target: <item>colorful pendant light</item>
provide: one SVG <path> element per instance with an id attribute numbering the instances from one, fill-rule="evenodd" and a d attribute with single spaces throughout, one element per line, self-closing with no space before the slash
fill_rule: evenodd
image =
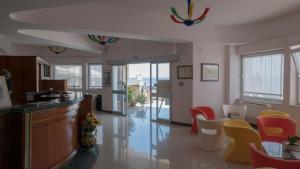
<path id="1" fill-rule="evenodd" d="M 66 51 L 66 48 L 61 46 L 56 46 L 58 45 L 54 46 L 50 46 L 48 47 L 50 51 L 56 54 L 60 54 Z"/>
<path id="2" fill-rule="evenodd" d="M 170 16 L 172 20 L 176 23 L 183 24 L 186 26 L 192 26 L 192 25 L 201 23 L 206 17 L 210 9 L 209 7 L 205 8 L 205 10 L 202 14 L 202 15 L 195 19 L 192 19 L 193 13 L 194 3 L 190 1 L 193 1 L 191 0 L 187 0 L 188 8 L 188 18 L 185 19 L 178 14 L 177 10 L 173 6 L 171 9 L 172 14 Z"/>
<path id="3" fill-rule="evenodd" d="M 102 45 L 107 45 L 112 44 L 120 40 L 119 39 L 118 37 L 113 37 L 103 36 L 90 34 L 88 35 L 89 39 L 93 41 L 101 44 Z"/>

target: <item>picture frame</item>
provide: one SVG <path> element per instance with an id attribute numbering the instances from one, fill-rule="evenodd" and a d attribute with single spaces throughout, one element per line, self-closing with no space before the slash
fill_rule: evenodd
<path id="1" fill-rule="evenodd" d="M 219 81 L 219 64 L 211 63 L 202 63 L 201 66 L 201 81 Z"/>
<path id="2" fill-rule="evenodd" d="M 177 66 L 177 79 L 193 79 L 193 69 L 192 65 L 180 65 L 182 66 Z"/>
<path id="3" fill-rule="evenodd" d="M 0 76 L 0 109 L 3 108 L 7 108 L 12 106 L 12 105 L 9 93 L 7 86 L 6 80 L 4 76 Z"/>
<path id="4" fill-rule="evenodd" d="M 103 73 L 103 86 L 106 87 L 111 87 L 112 82 L 111 75 L 111 70 L 104 70 Z"/>

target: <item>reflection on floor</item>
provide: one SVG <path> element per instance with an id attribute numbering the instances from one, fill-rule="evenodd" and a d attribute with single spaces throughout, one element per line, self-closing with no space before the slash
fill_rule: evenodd
<path id="1" fill-rule="evenodd" d="M 150 107 L 144 106 L 137 106 L 135 107 L 128 107 L 128 116 L 130 116 L 132 118 L 149 119 L 150 119 Z"/>
<path id="2" fill-rule="evenodd" d="M 98 157 L 96 152 L 86 153 L 82 154 L 86 156 L 76 158 L 76 164 L 72 165 L 72 169 L 250 169 L 251 165 L 234 164 L 236 163 L 225 162 L 223 158 L 223 150 L 215 152 L 204 152 L 200 150 L 197 145 L 197 136 L 190 133 L 190 128 L 181 126 L 162 124 L 151 122 L 144 116 L 135 116 L 131 115 L 127 117 L 120 116 L 109 114 L 98 114 L 97 118 L 101 119 L 102 125 L 98 129 L 98 145 L 96 151 L 100 152 Z"/>
<path id="3" fill-rule="evenodd" d="M 150 109 L 151 109 L 149 104 L 147 104 L 143 106 L 139 106 L 139 105 L 135 107 L 128 107 L 128 115 L 133 117 L 146 119 L 150 119 Z M 156 120 L 158 116 L 158 118 L 164 120 L 169 120 L 170 118 L 170 111 L 169 106 L 166 106 L 162 105 L 161 107 L 157 109 L 159 112 L 156 116 L 156 107 L 153 107 L 152 110 L 152 119 Z"/>

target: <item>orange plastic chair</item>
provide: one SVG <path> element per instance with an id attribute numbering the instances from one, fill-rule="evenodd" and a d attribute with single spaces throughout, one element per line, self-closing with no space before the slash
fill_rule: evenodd
<path id="1" fill-rule="evenodd" d="M 270 157 L 258 150 L 257 150 L 256 146 L 252 143 L 251 145 L 250 143 L 250 147 L 252 159 L 252 164 L 254 169 L 257 169 L 261 167 L 267 167 L 279 169 L 296 169 L 300 168 L 300 160 L 284 160 Z"/>
<path id="2" fill-rule="evenodd" d="M 229 120 L 226 120 L 223 125 L 225 133 L 229 138 L 229 143 L 225 151 L 224 158 L 225 160 L 234 162 L 245 163 L 251 163 L 251 156 L 249 147 L 249 143 L 254 143 L 260 150 L 261 148 L 261 139 L 258 132 L 252 128 L 250 124 L 243 120 L 237 119 L 233 119 Z"/>
<path id="3" fill-rule="evenodd" d="M 211 107 L 207 106 L 202 106 L 198 107 L 194 107 L 191 109 L 190 110 L 192 117 L 192 127 L 191 132 L 197 134 L 198 132 L 197 120 L 196 116 L 200 114 L 204 116 L 207 120 L 215 120 L 215 113 Z"/>
<path id="4" fill-rule="evenodd" d="M 258 130 L 260 134 L 263 141 L 271 141 L 280 143 L 283 141 L 287 141 L 289 136 L 295 136 L 296 132 L 296 122 L 293 120 L 288 118 L 284 118 L 276 116 L 272 117 L 259 117 L 261 116 L 257 117 L 257 122 Z"/>
<path id="5" fill-rule="evenodd" d="M 260 116 L 263 117 L 267 117 L 274 116 L 278 117 L 289 118 L 290 116 L 288 113 L 274 110 L 265 110 L 261 112 L 260 111 Z"/>

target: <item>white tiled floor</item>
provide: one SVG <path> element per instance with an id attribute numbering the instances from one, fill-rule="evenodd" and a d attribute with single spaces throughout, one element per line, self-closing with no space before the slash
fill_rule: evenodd
<path id="1" fill-rule="evenodd" d="M 101 119 L 102 125 L 98 130 L 99 157 L 94 160 L 93 169 L 251 169 L 251 165 L 243 165 L 224 161 L 223 156 L 223 150 L 215 152 L 202 152 L 197 146 L 197 136 L 190 133 L 190 128 L 181 126 L 161 124 L 149 121 L 148 119 L 131 116 L 126 117 L 109 114 L 98 114 L 96 118 Z"/>

